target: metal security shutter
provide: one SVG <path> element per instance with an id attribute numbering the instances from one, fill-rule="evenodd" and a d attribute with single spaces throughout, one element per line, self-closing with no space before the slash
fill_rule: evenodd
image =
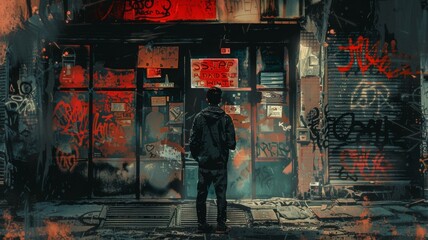
<path id="1" fill-rule="evenodd" d="M 7 61 L 6 59 L 4 63 L 0 65 L 0 132 L 0 137 L 1 135 L 0 144 L 4 146 L 5 137 L 4 139 L 5 134 L 6 112 L 6 107 L 5 105 L 7 97 L 7 92 L 8 88 L 7 86 L 8 72 Z M 5 152 L 1 151 L 0 154 L 0 186 L 3 186 L 5 182 L 5 176 L 6 156 Z"/>
<path id="2" fill-rule="evenodd" d="M 324 113 L 327 120 L 328 153 L 329 165 L 329 178 L 331 184 L 343 184 L 360 185 L 377 183 L 381 185 L 386 184 L 404 183 L 409 180 L 407 162 L 407 152 L 409 148 L 403 135 L 406 127 L 403 121 L 403 103 L 401 99 L 404 86 L 403 78 L 387 78 L 386 74 L 382 74 L 373 66 L 363 73 L 358 65 L 358 58 L 365 60 L 365 47 L 357 54 L 352 54 L 346 49 L 340 51 L 339 46 L 350 46 L 350 37 L 355 45 L 359 34 L 336 35 L 329 40 L 328 53 L 328 104 Z M 350 65 L 351 58 L 355 58 L 350 71 L 340 72 L 338 68 Z M 370 39 L 369 52 L 379 37 L 365 37 Z"/>

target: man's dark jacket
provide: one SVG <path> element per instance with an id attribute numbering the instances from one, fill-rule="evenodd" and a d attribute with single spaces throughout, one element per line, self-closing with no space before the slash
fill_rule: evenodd
<path id="1" fill-rule="evenodd" d="M 229 156 L 229 150 L 234 150 L 236 146 L 235 133 L 234 126 L 231 117 L 224 112 L 219 106 L 209 106 L 196 115 L 194 119 L 189 142 L 192 155 L 199 164 L 199 168 L 210 169 L 226 169 Z"/>

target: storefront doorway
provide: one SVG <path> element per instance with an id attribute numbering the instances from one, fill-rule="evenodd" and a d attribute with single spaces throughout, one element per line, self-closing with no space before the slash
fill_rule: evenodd
<path id="1" fill-rule="evenodd" d="M 280 197 L 292 197 L 294 189 L 295 159 L 292 155 L 293 147 L 292 109 L 295 101 L 289 94 L 294 87 L 290 78 L 288 44 L 228 44 L 226 54 L 220 51 L 217 44 L 169 45 L 150 46 L 150 53 L 158 51 L 171 51 L 171 66 L 155 66 L 156 62 L 145 62 L 139 53 L 143 50 L 140 45 L 95 44 L 91 45 L 64 45 L 54 52 L 62 63 L 55 71 L 57 85 L 52 106 L 54 128 L 52 133 L 53 161 L 57 168 L 54 172 L 57 180 L 71 190 L 79 188 L 82 197 L 86 195 L 94 197 L 190 199 L 196 197 L 197 166 L 188 149 L 188 139 L 194 115 L 207 106 L 205 99 L 206 86 L 220 84 L 224 92 L 221 106 L 232 118 L 236 129 L 237 149 L 231 153 L 228 168 L 228 198 L 237 199 Z M 211 66 L 212 73 L 206 72 L 202 74 L 210 79 L 196 79 L 195 75 L 203 76 L 194 65 L 225 61 L 231 64 Z M 228 77 L 223 83 L 217 82 L 215 73 L 217 69 Z M 106 54 L 105 49 L 114 49 Z M 214 191 L 209 195 L 214 198 Z"/>

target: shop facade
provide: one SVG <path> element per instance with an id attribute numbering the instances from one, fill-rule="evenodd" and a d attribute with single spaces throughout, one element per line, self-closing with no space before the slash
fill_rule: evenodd
<path id="1" fill-rule="evenodd" d="M 4 161 L 0 161 L 0 184 L 10 189 L 21 189 L 30 186 L 34 193 L 46 199 L 116 198 L 121 199 L 192 199 L 196 197 L 197 163 L 189 153 L 188 140 L 194 115 L 207 106 L 204 95 L 209 86 L 220 86 L 223 90 L 222 108 L 232 117 L 237 135 L 237 149 L 232 151 L 228 164 L 228 199 L 253 199 L 279 197 L 324 198 L 348 197 L 357 192 L 387 193 L 390 199 L 409 195 L 409 189 L 421 189 L 421 172 L 426 172 L 424 139 L 422 103 L 425 99 L 423 65 L 414 64 L 418 56 L 405 55 L 405 44 L 396 45 L 386 32 L 382 39 L 377 31 L 334 31 L 335 24 L 317 23 L 315 29 L 310 27 L 311 9 L 327 8 L 326 3 L 314 1 L 307 7 L 304 1 L 177 1 L 89 1 L 84 4 L 71 1 L 39 2 L 42 11 L 28 18 L 28 32 L 14 34 L 9 43 L 28 38 L 24 48 L 17 44 L 9 44 L 9 56 L 0 68 L 0 82 L 7 91 L 3 93 L 4 106 L 0 116 L 6 125 L 0 148 Z M 335 11 L 350 9 L 345 4 L 337 4 Z"/>
<path id="2" fill-rule="evenodd" d="M 51 122 L 47 133 L 52 137 L 48 143 L 52 150 L 48 181 L 60 183 L 52 186 L 53 197 L 70 198 L 78 197 L 191 199 L 196 197 L 197 163 L 189 153 L 188 140 L 193 117 L 207 105 L 205 98 L 206 89 L 211 86 L 219 86 L 224 90 L 222 107 L 232 118 L 237 132 L 237 149 L 231 153 L 228 165 L 228 198 L 237 199 L 280 197 L 292 197 L 296 193 L 295 155 L 295 145 L 293 133 L 296 80 L 296 61 L 298 49 L 299 28 L 296 21 L 284 24 L 260 23 L 252 24 L 211 22 L 211 18 L 200 21 L 212 12 L 205 9 L 205 15 L 197 16 L 196 23 L 183 22 L 177 23 L 150 21 L 116 23 L 111 21 L 101 22 L 98 27 L 80 26 L 76 23 L 65 26 L 56 43 L 49 46 L 45 56 L 49 59 L 47 63 L 50 73 L 52 95 L 47 107 Z M 135 21 L 138 16 L 130 16 Z"/>

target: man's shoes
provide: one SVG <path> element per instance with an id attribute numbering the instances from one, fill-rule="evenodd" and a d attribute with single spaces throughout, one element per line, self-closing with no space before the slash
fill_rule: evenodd
<path id="1" fill-rule="evenodd" d="M 230 228 L 224 225 L 220 225 L 218 226 L 217 227 L 215 233 L 220 234 L 225 234 L 229 233 L 230 229 Z"/>
<path id="2" fill-rule="evenodd" d="M 204 224 L 198 224 L 197 233 L 208 233 L 212 232 L 213 229 L 212 226 L 206 223 Z"/>

